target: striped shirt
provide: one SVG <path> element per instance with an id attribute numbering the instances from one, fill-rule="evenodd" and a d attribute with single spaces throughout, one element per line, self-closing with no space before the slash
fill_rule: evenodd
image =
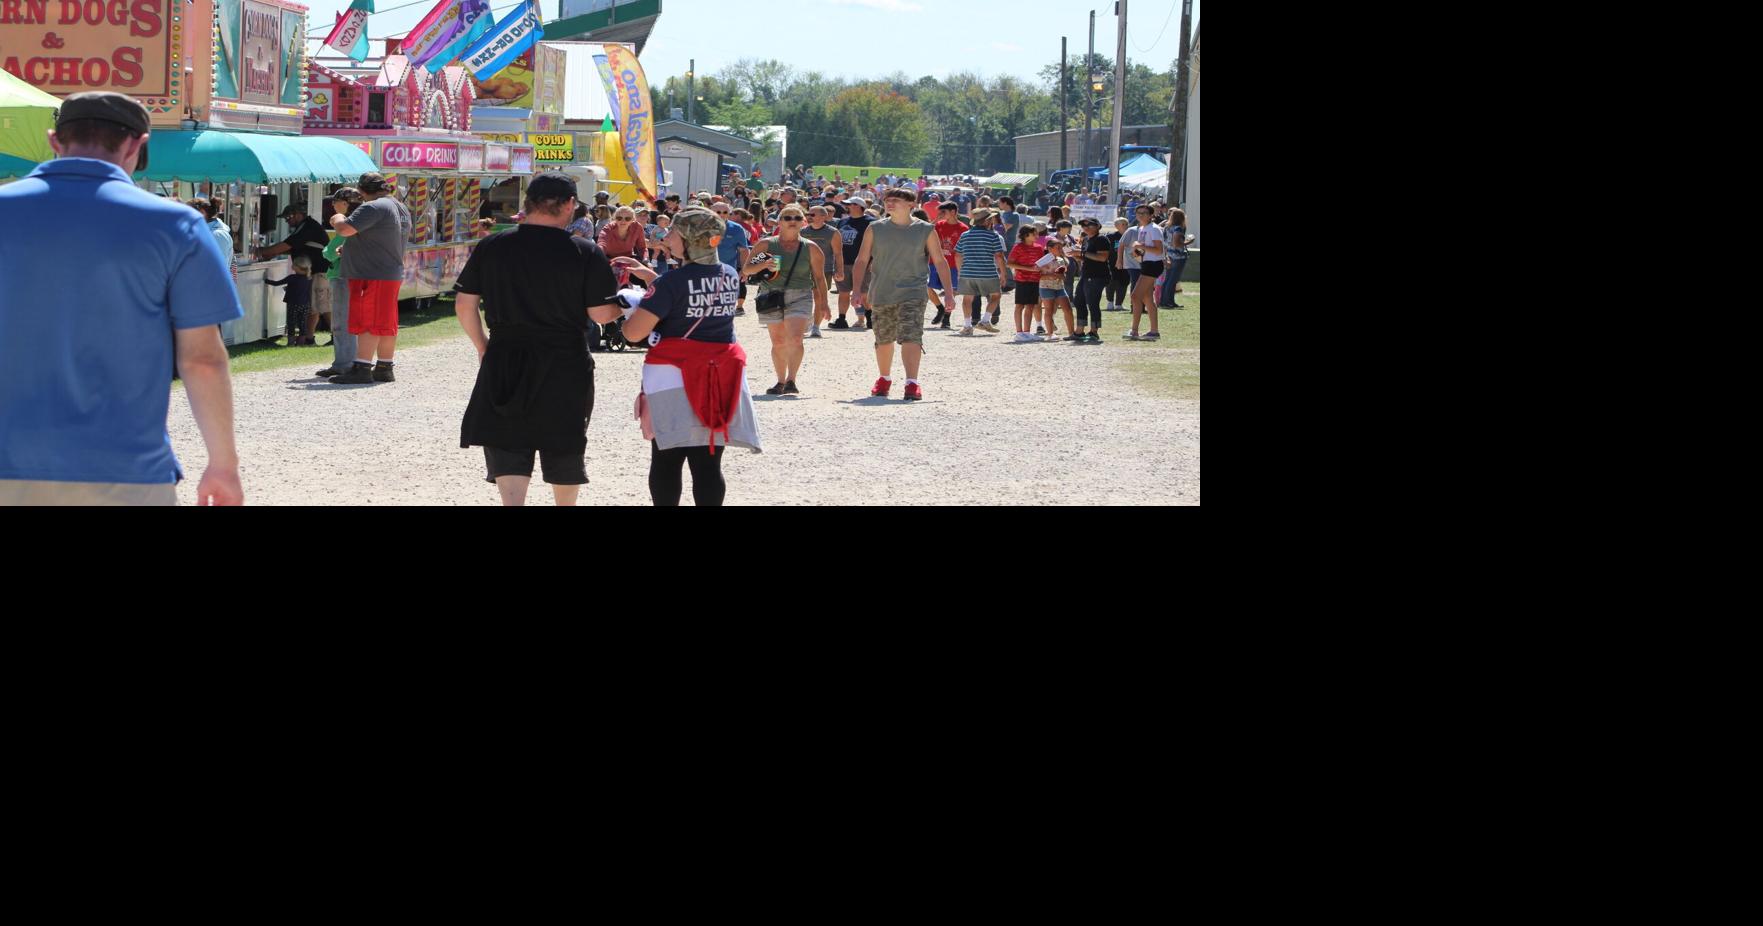
<path id="1" fill-rule="evenodd" d="M 1003 243 L 996 232 L 988 228 L 974 228 L 963 234 L 957 243 L 956 250 L 961 256 L 961 277 L 998 279 L 998 271 L 994 256 L 1004 254 Z"/>

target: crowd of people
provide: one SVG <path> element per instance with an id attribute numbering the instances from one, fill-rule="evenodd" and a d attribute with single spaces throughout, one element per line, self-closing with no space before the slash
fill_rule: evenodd
<path id="1" fill-rule="evenodd" d="M 1104 311 L 1132 312 L 1128 340 L 1156 340 L 1159 309 L 1176 309 L 1189 235 L 1183 211 L 1151 200 L 1105 226 L 1087 209 L 1074 222 L 1063 203 L 1020 212 L 1022 191 L 996 196 L 940 178 L 882 177 L 850 182 L 795 169 L 771 185 L 756 173 L 713 191 L 622 205 L 605 191 L 582 203 L 573 179 L 544 172 L 531 181 L 515 228 L 482 238 L 457 280 L 455 311 L 481 362 L 461 426 L 461 447 L 483 447 L 487 476 L 507 505 L 524 504 L 536 459 L 559 504 L 573 504 L 586 477 L 586 428 L 595 406 L 592 352 L 646 344 L 641 392 L 632 411 L 652 449 L 649 483 L 655 505 L 678 505 L 689 466 L 697 505 L 722 504 L 721 449 L 761 450 L 735 320 L 751 311 L 768 334 L 777 397 L 800 395 L 808 341 L 827 331 L 872 331 L 878 373 L 869 395 L 891 397 L 896 350 L 901 354 L 905 402 L 923 400 L 924 329 L 999 332 L 1004 295 L 1012 295 L 1014 341 L 1100 343 Z M 0 225 L 55 230 L 8 246 L 10 286 L 0 290 L 0 327 L 7 329 L 0 451 L 0 503 L 171 503 L 181 472 L 164 435 L 166 377 L 184 376 L 210 461 L 197 495 L 202 503 L 240 503 L 226 351 L 214 326 L 242 316 L 226 257 L 234 249 L 212 199 L 170 204 L 134 187 L 128 173 L 145 165 L 148 120 L 141 104 L 119 94 L 81 94 L 64 104 L 52 142 L 59 157 L 0 194 Z M 329 316 L 335 360 L 318 374 L 341 386 L 394 382 L 399 287 L 412 218 L 385 177 L 370 172 L 323 202 L 324 223 L 294 205 L 283 211 L 291 235 L 255 256 L 292 255 L 294 273 L 283 281 L 290 343 L 309 343 L 320 319 Z M 44 321 L 39 308 L 57 301 L 57 270 L 73 253 L 98 264 L 128 253 L 128 272 L 95 275 L 105 319 Z M 101 421 L 71 428 L 96 386 L 95 374 L 125 394 Z M 135 237 L 87 231 L 82 217 Z M 19 441 L 16 426 L 39 436 Z"/>

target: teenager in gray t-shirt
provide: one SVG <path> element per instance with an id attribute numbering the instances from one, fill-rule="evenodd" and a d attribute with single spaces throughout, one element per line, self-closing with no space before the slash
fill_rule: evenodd
<path id="1" fill-rule="evenodd" d="M 344 279 L 369 280 L 402 280 L 404 275 L 404 251 L 413 223 L 408 209 L 394 198 L 382 197 L 362 204 L 349 215 L 348 221 L 357 232 L 342 250 L 341 275 Z"/>

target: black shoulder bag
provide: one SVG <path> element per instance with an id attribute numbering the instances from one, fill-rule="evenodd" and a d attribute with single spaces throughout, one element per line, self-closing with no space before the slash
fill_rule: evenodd
<path id="1" fill-rule="evenodd" d="M 755 309 L 760 312 L 781 313 L 785 310 L 787 303 L 787 285 L 793 278 L 793 273 L 806 249 L 807 239 L 801 239 L 799 244 L 797 253 L 785 278 L 778 288 L 759 296 L 755 303 Z"/>

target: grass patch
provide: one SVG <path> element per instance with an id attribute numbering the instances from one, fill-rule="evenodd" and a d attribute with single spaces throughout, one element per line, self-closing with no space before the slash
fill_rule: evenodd
<path id="1" fill-rule="evenodd" d="M 318 339 L 323 347 L 289 347 L 275 341 L 261 341 L 228 347 L 232 374 L 237 374 L 287 368 L 305 368 L 313 370 L 329 366 L 334 358 L 334 349 L 328 344 L 329 332 L 319 332 Z M 400 351 L 429 344 L 463 335 L 450 298 L 432 300 L 427 311 L 407 309 L 400 313 L 397 347 Z"/>
<path id="2" fill-rule="evenodd" d="M 1185 308 L 1178 310 L 1159 310 L 1160 341 L 1154 342 L 1134 342 L 1119 340 L 1126 330 L 1130 330 L 1131 313 L 1108 313 L 1104 315 L 1104 334 L 1118 350 L 1110 350 L 1110 355 L 1134 380 L 1147 388 L 1175 398 L 1196 400 L 1200 399 L 1200 284 L 1185 282 L 1175 300 Z M 1141 331 L 1148 330 L 1148 324 L 1141 319 Z"/>

